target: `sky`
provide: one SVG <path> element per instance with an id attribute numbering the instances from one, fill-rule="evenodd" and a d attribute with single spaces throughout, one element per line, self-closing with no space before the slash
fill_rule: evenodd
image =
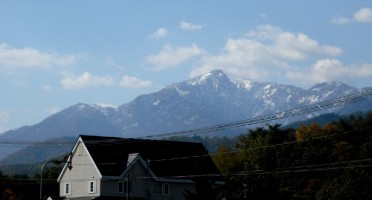
<path id="1" fill-rule="evenodd" d="M 317 83 L 329 81 L 341 81 L 355 87 L 360 88 L 372 86 L 372 0 L 366 0 L 276 0 L 249 1 L 245 0 L 218 1 L 214 0 L 190 0 L 132 1 L 122 0 L 34 1 L 20 0 L 10 1 L 0 0 L 0 133 L 27 125 L 33 125 L 53 114 L 78 103 L 97 104 L 117 107 L 134 99 L 140 95 L 155 92 L 172 83 L 180 82 L 215 69 L 221 69 L 232 79 L 244 79 L 261 82 L 273 82 L 301 87 L 306 89 Z"/>

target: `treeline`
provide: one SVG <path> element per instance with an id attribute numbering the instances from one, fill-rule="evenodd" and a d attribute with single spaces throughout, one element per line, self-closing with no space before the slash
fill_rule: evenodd
<path id="1" fill-rule="evenodd" d="M 224 197 L 230 200 L 253 199 L 314 199 L 318 200 L 329 199 L 372 199 L 372 112 L 364 115 L 351 116 L 323 125 L 315 123 L 302 125 L 296 128 L 284 128 L 277 124 L 250 130 L 245 134 L 233 138 L 225 137 L 201 137 L 197 135 L 190 137 L 175 137 L 169 139 L 198 142 L 203 142 L 225 179 Z M 39 199 L 40 173 L 32 175 L 6 175 L 0 171 L 0 199 Z M 44 170 L 45 195 L 58 194 L 58 185 L 56 179 L 61 171 L 62 165 L 58 166 L 52 166 Z M 213 189 L 203 185 L 202 193 L 215 194 L 212 192 L 205 192 Z M 42 162 L 34 168 L 41 169 Z M 215 199 L 204 196 L 203 199 Z"/>
<path id="2" fill-rule="evenodd" d="M 353 116 L 321 126 L 315 123 L 301 126 L 295 129 L 283 128 L 279 125 L 268 125 L 264 128 L 258 128 L 238 137 L 237 141 L 233 147 L 221 145 L 217 154 L 213 154 L 213 159 L 226 179 L 225 196 L 229 199 L 315 199 L 319 200 L 328 199 L 372 199 L 372 112 L 363 116 Z"/>
<path id="3" fill-rule="evenodd" d="M 26 174 L 20 175 L 5 175 L 0 169 L 0 200 L 18 200 L 39 199 L 40 195 L 39 191 L 41 178 L 39 173 L 30 176 Z M 43 199 L 50 195 L 55 195 L 59 193 L 59 187 L 57 181 L 58 176 L 62 169 L 62 165 L 56 165 L 58 166 L 53 166 L 45 168 L 43 175 Z M 41 169 L 41 164 L 38 168 Z"/>

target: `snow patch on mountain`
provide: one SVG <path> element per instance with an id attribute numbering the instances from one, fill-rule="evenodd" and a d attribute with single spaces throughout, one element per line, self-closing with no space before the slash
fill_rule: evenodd
<path id="1" fill-rule="evenodd" d="M 215 70 L 200 76 L 181 82 L 168 85 L 156 92 L 139 96 L 132 101 L 116 107 L 99 104 L 77 104 L 52 115 L 36 125 L 24 127 L 1 134 L 0 138 L 13 139 L 29 139 L 38 140 L 83 134 L 92 134 L 112 136 L 137 137 L 177 131 L 180 131 L 249 119 L 275 113 L 280 116 L 281 112 L 333 99 L 362 91 L 341 82 L 333 82 L 319 83 L 308 89 L 271 82 L 258 82 L 241 79 L 232 80 L 220 70 Z M 358 111 L 366 111 L 372 108 L 372 100 L 367 100 L 344 106 L 337 107 L 306 115 L 288 118 L 270 123 L 289 123 L 297 120 L 304 119 L 328 112 L 334 112 L 340 114 L 345 114 Z M 227 130 L 222 134 L 238 134 L 243 133 L 235 130 Z"/>

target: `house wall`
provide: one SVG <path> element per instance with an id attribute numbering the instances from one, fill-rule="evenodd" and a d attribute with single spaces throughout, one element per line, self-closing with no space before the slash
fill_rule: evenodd
<path id="1" fill-rule="evenodd" d="M 185 200 L 185 197 L 183 195 L 186 189 L 193 192 L 195 191 L 194 185 L 190 183 L 178 183 L 162 182 L 156 181 L 152 179 L 132 179 L 132 193 L 129 194 L 125 193 L 118 193 L 118 180 L 109 181 L 109 180 L 102 181 L 102 187 L 101 194 L 104 196 L 119 196 L 124 198 L 128 196 L 131 197 L 142 198 L 152 200 Z M 153 188 L 155 184 L 169 184 L 169 194 L 165 195 L 166 194 L 154 194 Z"/>
<path id="2" fill-rule="evenodd" d="M 183 195 L 186 189 L 193 192 L 195 191 L 194 184 L 190 183 L 173 183 L 165 181 L 156 181 L 152 178 L 148 178 L 151 176 L 147 172 L 145 168 L 141 163 L 137 162 L 129 172 L 129 176 L 125 176 L 120 179 L 122 180 L 112 180 L 106 179 L 102 180 L 102 184 L 101 193 L 102 196 L 119 196 L 124 198 L 129 197 L 143 198 L 150 200 L 184 200 L 185 198 Z M 124 193 L 118 193 L 118 181 L 122 181 L 125 182 L 129 177 L 132 187 L 132 191 L 130 194 Z M 155 184 L 160 185 L 164 184 L 168 184 L 169 188 L 169 194 L 154 194 L 153 188 Z"/>
<path id="3" fill-rule="evenodd" d="M 68 199 L 72 199 L 80 197 L 91 198 L 100 196 L 123 197 L 124 200 L 127 197 L 133 197 L 154 200 L 185 200 L 184 194 L 186 189 L 194 193 L 195 187 L 193 183 L 181 182 L 176 182 L 169 180 L 156 180 L 148 173 L 147 169 L 143 163 L 139 162 L 134 163 L 128 174 L 122 176 L 121 179 L 118 177 L 101 177 L 99 172 L 89 154 L 82 143 L 76 145 L 76 149 L 72 158 L 72 170 L 66 169 L 60 180 L 60 196 L 65 197 Z M 121 181 L 125 182 L 129 178 L 132 187 L 130 195 L 124 192 L 119 193 L 118 188 L 118 182 Z M 158 186 L 166 184 L 169 190 L 168 194 L 154 192 L 154 185 Z M 92 180 L 95 185 L 95 189 L 93 193 L 89 193 L 89 185 Z M 70 184 L 70 194 L 65 194 L 65 185 L 66 183 Z"/>
<path id="4" fill-rule="evenodd" d="M 126 197 L 129 195 L 126 193 L 119 193 L 118 190 L 118 182 L 121 181 L 125 182 L 125 181 L 129 180 L 131 184 L 131 192 L 128 197 L 134 196 L 133 197 L 145 198 L 146 200 L 148 197 L 148 183 L 147 175 L 144 168 L 142 164 L 138 163 L 135 163 L 127 175 L 120 179 L 112 180 L 107 179 L 103 180 L 102 181 L 101 195 L 104 196 L 119 196 Z"/>
<path id="5" fill-rule="evenodd" d="M 158 184 L 160 183 L 165 184 L 169 184 L 169 195 L 165 195 L 161 194 L 162 195 L 156 194 L 154 194 L 152 190 L 150 199 L 153 200 L 185 200 L 184 193 L 186 189 L 192 192 L 196 191 L 195 190 L 194 185 L 190 183 L 178 183 L 164 182 L 160 182 L 154 183 L 157 181 L 152 181 L 151 186 L 152 188 L 153 184 Z"/>
<path id="6" fill-rule="evenodd" d="M 101 178 L 99 173 L 82 143 L 80 143 L 77 148 L 72 158 L 72 166 L 73 166 L 72 170 L 66 169 L 63 176 L 60 181 L 60 196 L 63 196 L 67 198 L 84 197 L 95 197 L 100 195 L 101 191 L 100 189 L 101 185 Z M 66 183 L 70 183 L 70 194 L 65 194 L 65 187 Z M 95 187 L 92 193 L 89 190 L 91 180 L 93 182 Z"/>

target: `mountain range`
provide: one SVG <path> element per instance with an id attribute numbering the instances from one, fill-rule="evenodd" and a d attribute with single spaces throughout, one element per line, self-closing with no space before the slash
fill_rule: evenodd
<path id="1" fill-rule="evenodd" d="M 13 130 L 8 131 L 0 135 L 0 141 L 4 141 L 0 148 L 0 159 L 12 153 L 33 142 L 41 141 L 53 138 L 70 137 L 76 137 L 81 134 L 126 137 L 139 137 L 192 129 L 241 120 L 283 111 L 324 101 L 359 92 L 362 90 L 340 82 L 331 82 L 319 83 L 308 89 L 304 89 L 299 87 L 268 82 L 256 82 L 245 80 L 231 80 L 222 70 L 216 70 L 182 82 L 171 84 L 156 92 L 139 96 L 132 101 L 117 107 L 112 107 L 79 103 L 63 110 L 48 117 L 39 123 L 31 126 L 26 126 Z M 354 112 L 372 110 L 372 100 L 366 100 L 341 107 L 337 107 L 311 114 L 283 119 L 279 123 L 287 124 L 298 120 L 302 120 L 326 113 L 335 113 L 343 115 Z M 232 136 L 242 133 L 243 129 L 219 132 L 219 134 Z"/>

